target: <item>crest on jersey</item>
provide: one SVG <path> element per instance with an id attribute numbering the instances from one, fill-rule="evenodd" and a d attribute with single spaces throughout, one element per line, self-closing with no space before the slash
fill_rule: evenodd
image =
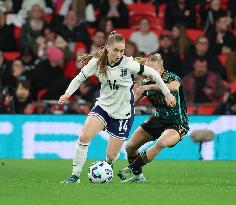
<path id="1" fill-rule="evenodd" d="M 123 69 L 121 69 L 121 73 L 120 76 L 122 77 L 127 76 L 127 68 Z"/>

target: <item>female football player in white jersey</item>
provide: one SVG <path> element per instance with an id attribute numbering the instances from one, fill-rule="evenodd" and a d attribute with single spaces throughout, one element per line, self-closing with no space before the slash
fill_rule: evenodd
<path id="1" fill-rule="evenodd" d="M 79 57 L 79 61 L 85 64 L 81 71 L 71 82 L 64 95 L 61 96 L 59 100 L 59 104 L 66 103 L 69 97 L 78 89 L 82 82 L 92 75 L 96 75 L 101 83 L 100 96 L 99 96 L 95 105 L 89 114 L 85 122 L 81 133 L 79 137 L 78 143 L 76 143 L 75 152 L 73 160 L 73 165 L 72 176 L 61 182 L 62 183 L 80 183 L 80 174 L 87 157 L 88 145 L 95 135 L 104 129 L 110 134 L 110 137 L 106 153 L 107 162 L 112 165 L 113 162 L 117 157 L 124 142 L 128 137 L 134 118 L 134 108 L 133 85 L 134 85 L 133 74 L 138 74 L 152 77 L 160 87 L 162 92 L 165 96 L 165 100 L 168 106 L 175 106 L 176 100 L 161 78 L 158 72 L 151 68 L 140 64 L 131 57 L 124 56 L 125 44 L 125 40 L 122 35 L 118 34 L 114 30 L 108 37 L 105 46 L 95 53 L 91 55 L 86 55 Z"/>

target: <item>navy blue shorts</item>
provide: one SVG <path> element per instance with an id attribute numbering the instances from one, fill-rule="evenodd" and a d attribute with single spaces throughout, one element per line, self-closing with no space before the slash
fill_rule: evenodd
<path id="1" fill-rule="evenodd" d="M 95 105 L 89 114 L 91 116 L 95 116 L 97 117 L 104 123 L 105 129 L 111 136 L 116 138 L 120 140 L 127 140 L 133 123 L 134 117 L 135 116 L 132 116 L 128 119 L 115 119 L 109 116 L 107 112 L 103 110 L 100 106 L 97 105 L 96 107 Z"/>

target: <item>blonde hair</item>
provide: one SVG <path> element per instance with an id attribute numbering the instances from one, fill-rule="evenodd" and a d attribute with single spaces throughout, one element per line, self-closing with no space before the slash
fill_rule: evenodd
<path id="1" fill-rule="evenodd" d="M 138 57 L 134 59 L 141 64 L 143 64 L 143 65 L 147 62 L 157 62 L 164 70 L 163 61 L 163 60 L 160 54 L 159 53 L 155 53 L 155 54 L 149 56 L 145 58 L 146 57 Z"/>
<path id="2" fill-rule="evenodd" d="M 97 65 L 99 68 L 99 73 L 107 77 L 106 66 L 108 62 L 107 61 L 107 51 L 106 46 L 112 44 L 114 41 L 119 42 L 124 41 L 124 37 L 120 34 L 119 35 L 116 31 L 112 31 L 108 36 L 106 42 L 104 46 L 100 47 L 98 51 L 92 54 L 83 54 L 82 56 L 78 56 L 77 60 L 78 62 L 79 63 L 84 65 L 88 63 L 92 58 L 98 58 Z"/>

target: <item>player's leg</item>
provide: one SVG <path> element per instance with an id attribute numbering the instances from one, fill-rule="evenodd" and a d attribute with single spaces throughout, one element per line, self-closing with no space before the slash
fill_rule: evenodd
<path id="1" fill-rule="evenodd" d="M 89 143 L 95 135 L 99 132 L 104 129 L 104 124 L 98 117 L 94 116 L 88 116 L 85 122 L 81 132 L 80 137 L 77 143 L 76 143 L 74 156 L 73 159 L 73 165 L 72 176 L 69 178 L 61 182 L 64 183 L 72 183 L 79 182 L 80 172 L 81 174 L 82 169 L 87 157 L 88 147 Z"/>
<path id="2" fill-rule="evenodd" d="M 165 124 L 155 117 L 151 117 L 142 124 L 134 133 L 129 141 L 127 145 L 127 150 L 128 158 L 130 165 L 134 162 L 133 161 L 137 159 L 140 155 L 137 151 L 139 147 L 146 143 L 146 142 L 153 141 L 159 137 L 165 129 Z M 123 170 L 119 172 L 118 171 L 118 176 L 121 178 L 119 179 L 126 180 L 122 182 L 142 182 L 146 181 L 146 180 L 142 173 L 142 167 L 137 168 L 139 169 L 134 169 L 132 170 L 128 167 Z M 131 172 L 132 171 L 134 175 L 134 176 L 128 179 L 127 179 Z"/>
<path id="3" fill-rule="evenodd" d="M 134 132 L 129 140 L 126 145 L 126 148 L 127 156 L 129 164 L 130 164 L 137 158 L 139 154 L 138 149 L 143 145 L 148 142 L 153 140 L 153 137 L 140 126 L 134 131 Z M 142 173 L 142 169 L 140 167 L 140 170 L 137 170 L 136 172 L 132 172 L 136 175 L 138 175 Z"/>
<path id="4" fill-rule="evenodd" d="M 106 152 L 106 160 L 112 167 L 114 162 L 115 161 L 119 158 L 119 154 L 122 147 L 124 143 L 124 140 L 123 140 L 110 136 L 109 141 Z"/>
<path id="5" fill-rule="evenodd" d="M 131 170 L 137 170 L 141 167 L 152 161 L 160 152 L 162 150 L 166 147 L 172 147 L 178 143 L 181 138 L 180 134 L 174 129 L 168 129 L 164 131 L 160 137 L 157 142 L 148 149 L 140 154 L 133 162 L 133 163 L 128 166 Z"/>
<path id="6" fill-rule="evenodd" d="M 179 133 L 174 129 L 168 129 L 164 131 L 156 143 L 148 149 L 146 151 L 146 155 L 148 160 L 151 161 L 159 154 L 161 150 L 167 147 L 171 147 L 177 144 L 181 139 L 181 137 Z"/>

